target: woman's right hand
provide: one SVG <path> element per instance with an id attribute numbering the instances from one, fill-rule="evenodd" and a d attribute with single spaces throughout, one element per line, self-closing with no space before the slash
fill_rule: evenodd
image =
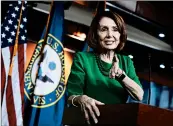
<path id="1" fill-rule="evenodd" d="M 77 97 L 76 96 L 75 101 L 76 103 L 80 104 L 82 112 L 84 112 L 85 118 L 88 124 L 90 124 L 89 117 L 89 113 L 93 119 L 96 124 L 98 121 L 96 116 L 100 116 L 100 112 L 97 106 L 98 105 L 103 105 L 105 104 L 92 98 L 87 96 L 88 95 L 82 95 Z"/>

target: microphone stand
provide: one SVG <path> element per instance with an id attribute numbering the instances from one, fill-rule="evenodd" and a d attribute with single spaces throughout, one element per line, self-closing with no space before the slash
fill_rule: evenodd
<path id="1" fill-rule="evenodd" d="M 149 52 L 148 57 L 148 61 L 149 65 L 148 63 L 149 67 L 149 87 L 148 98 L 148 102 L 147 100 L 148 104 L 147 102 L 148 106 L 150 104 L 151 90 L 151 54 Z"/>

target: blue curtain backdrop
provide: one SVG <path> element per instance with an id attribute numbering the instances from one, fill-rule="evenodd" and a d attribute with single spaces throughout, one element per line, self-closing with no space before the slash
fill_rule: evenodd
<path id="1" fill-rule="evenodd" d="M 161 108 L 173 110 L 173 89 L 172 87 L 164 86 L 163 85 L 152 82 L 149 85 L 149 82 L 145 80 L 141 79 L 140 80 L 144 90 L 144 96 L 142 101 L 140 102 L 146 104 L 147 104 Z M 134 100 L 133 100 L 130 96 L 127 101 L 127 103 L 135 102 L 139 102 Z M 150 90 L 150 95 L 149 93 Z"/>

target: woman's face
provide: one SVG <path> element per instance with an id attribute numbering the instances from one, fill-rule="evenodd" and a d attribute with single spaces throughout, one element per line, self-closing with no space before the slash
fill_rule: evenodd
<path id="1" fill-rule="evenodd" d="M 110 50 L 113 50 L 117 48 L 117 47 L 120 42 L 120 34 L 118 30 L 118 28 L 116 24 L 113 19 L 106 17 L 104 17 L 100 20 L 98 29 L 97 31 L 99 42 L 102 48 Z"/>

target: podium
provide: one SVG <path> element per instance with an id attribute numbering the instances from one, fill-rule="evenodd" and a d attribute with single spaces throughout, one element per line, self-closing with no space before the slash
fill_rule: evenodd
<path id="1" fill-rule="evenodd" d="M 163 109 L 148 105 L 139 103 L 129 103 L 127 104 L 122 104 L 108 105 L 98 106 L 98 107 L 100 111 L 100 115 L 98 118 L 98 122 L 99 123 L 95 124 L 92 122 L 91 125 L 94 125 L 100 126 L 98 125 L 105 126 L 109 125 L 114 126 L 173 126 L 173 111 L 165 109 Z M 74 107 L 70 108 L 65 108 L 64 114 L 63 117 L 63 124 L 66 125 L 72 125 L 77 126 L 81 125 L 82 126 L 87 125 L 85 119 L 84 120 L 84 115 L 81 111 L 80 107 Z M 92 117 L 91 120 L 92 121 Z"/>

